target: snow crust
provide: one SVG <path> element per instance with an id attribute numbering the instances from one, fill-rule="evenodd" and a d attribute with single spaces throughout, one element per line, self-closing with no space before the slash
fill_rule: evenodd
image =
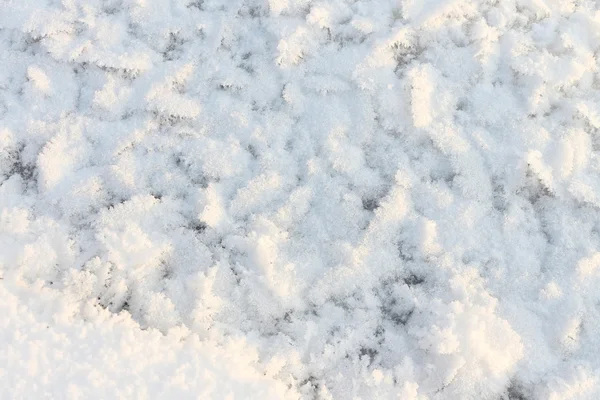
<path id="1" fill-rule="evenodd" d="M 600 79 L 597 56 L 600 49 L 600 5 L 591 0 L 115 0 L 5 0 L 0 3 L 0 239 L 0 398 L 121 398 L 392 399 L 600 399 Z"/>

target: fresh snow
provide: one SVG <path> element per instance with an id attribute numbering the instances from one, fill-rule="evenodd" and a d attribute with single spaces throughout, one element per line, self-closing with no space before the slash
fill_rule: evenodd
<path id="1" fill-rule="evenodd" d="M 600 391 L 600 4 L 593 0 L 213 0 L 4 0 L 0 1 L 0 377 L 0 398 L 403 399 L 599 399 Z"/>

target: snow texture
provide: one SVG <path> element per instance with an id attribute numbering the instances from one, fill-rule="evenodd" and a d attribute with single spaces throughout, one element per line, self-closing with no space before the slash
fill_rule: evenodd
<path id="1" fill-rule="evenodd" d="M 0 398 L 403 399 L 599 399 L 600 387 L 600 4 L 593 0 L 0 0 L 0 316 Z"/>

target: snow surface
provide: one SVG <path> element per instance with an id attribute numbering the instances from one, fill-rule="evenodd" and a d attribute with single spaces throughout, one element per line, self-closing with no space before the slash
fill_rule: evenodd
<path id="1" fill-rule="evenodd" d="M 0 375 L 1 398 L 406 399 L 600 399 L 600 71 L 600 3 L 590 0 L 93 0 L 1 0 L 0 5 Z"/>

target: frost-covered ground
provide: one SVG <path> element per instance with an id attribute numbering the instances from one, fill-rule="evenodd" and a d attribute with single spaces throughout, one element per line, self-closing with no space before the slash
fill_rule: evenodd
<path id="1" fill-rule="evenodd" d="M 0 0 L 0 398 L 53 398 L 352 399 L 600 399 L 600 76 L 597 57 L 600 50 L 600 3 L 590 0 L 84 0 Z"/>

